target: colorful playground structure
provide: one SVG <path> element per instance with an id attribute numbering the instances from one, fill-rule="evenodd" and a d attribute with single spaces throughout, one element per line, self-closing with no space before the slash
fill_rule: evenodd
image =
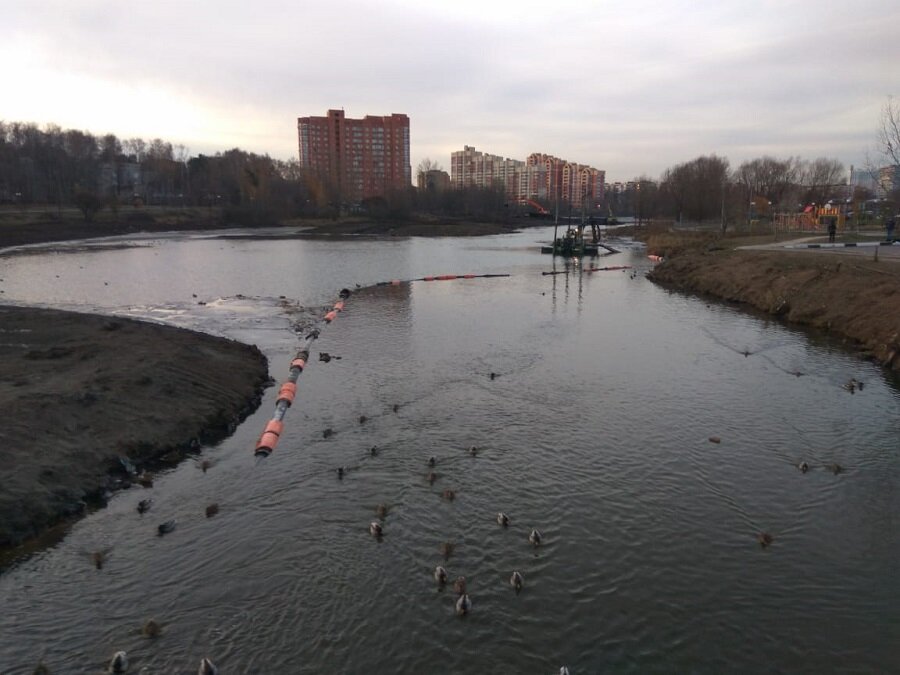
<path id="1" fill-rule="evenodd" d="M 839 231 L 844 229 L 846 217 L 839 206 L 823 205 L 825 206 L 808 205 L 801 212 L 791 213 L 775 213 L 775 225 L 778 230 L 787 231 L 808 231 L 813 232 L 826 231 L 832 221 Z"/>

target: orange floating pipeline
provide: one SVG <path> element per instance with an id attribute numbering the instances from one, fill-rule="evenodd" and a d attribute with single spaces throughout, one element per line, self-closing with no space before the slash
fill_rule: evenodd
<path id="1" fill-rule="evenodd" d="M 283 422 L 276 420 L 270 420 L 267 424 L 263 433 L 258 442 L 255 450 L 255 454 L 269 455 L 276 448 L 283 429 Z"/>
<path id="2" fill-rule="evenodd" d="M 453 280 L 457 278 L 457 275 L 447 274 L 443 275 L 440 275 L 435 277 L 435 279 L 440 280 Z"/>
<path id="3" fill-rule="evenodd" d="M 657 262 L 661 262 L 665 259 L 661 256 L 650 254 L 652 255 L 648 255 L 648 258 L 652 261 Z"/>
<path id="4" fill-rule="evenodd" d="M 324 316 L 324 320 L 326 323 L 330 323 L 335 319 L 337 315 L 337 311 L 333 310 L 331 311 L 330 311 Z"/>
<path id="5" fill-rule="evenodd" d="M 297 389 L 297 385 L 292 382 L 286 382 L 281 385 L 278 396 L 276 400 L 276 404 L 286 400 L 287 405 L 290 406 L 295 398 Z"/>
<path id="6" fill-rule="evenodd" d="M 291 361 L 290 368 L 297 368 L 302 372 L 306 364 L 306 359 L 298 357 Z"/>
<path id="7" fill-rule="evenodd" d="M 424 276 L 423 279 L 425 281 L 434 281 L 435 279 L 434 275 Z"/>
<path id="8" fill-rule="evenodd" d="M 333 309 L 338 312 L 342 311 L 344 308 L 344 303 L 343 301 L 339 301 L 334 304 Z"/>
<path id="9" fill-rule="evenodd" d="M 466 274 L 461 276 L 463 277 L 461 278 L 467 279 L 471 279 L 476 278 L 476 275 L 472 274 Z"/>

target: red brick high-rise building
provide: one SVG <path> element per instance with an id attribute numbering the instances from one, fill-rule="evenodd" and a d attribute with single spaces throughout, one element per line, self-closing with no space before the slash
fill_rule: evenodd
<path id="1" fill-rule="evenodd" d="M 338 201 L 343 204 L 353 204 L 370 197 L 383 196 L 393 190 L 405 190 L 411 186 L 409 119 L 406 114 L 394 114 L 387 116 L 367 116 L 362 119 L 346 118 L 343 110 L 329 110 L 326 116 L 298 117 L 299 152 L 300 166 L 318 177 L 327 189 L 334 191 Z"/>

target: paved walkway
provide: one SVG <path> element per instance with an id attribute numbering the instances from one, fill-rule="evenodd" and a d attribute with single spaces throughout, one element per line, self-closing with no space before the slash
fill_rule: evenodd
<path id="1" fill-rule="evenodd" d="M 884 258 L 894 261 L 900 261 L 900 241 L 888 242 L 876 240 L 844 243 L 839 242 L 829 243 L 820 235 L 770 243 L 737 247 L 742 250 L 794 250 L 815 252 L 822 251 L 852 255 L 874 257 L 877 248 L 879 259 Z"/>

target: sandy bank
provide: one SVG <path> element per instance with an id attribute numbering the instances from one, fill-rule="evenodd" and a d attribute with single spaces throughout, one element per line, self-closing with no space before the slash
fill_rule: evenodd
<path id="1" fill-rule="evenodd" d="M 49 310 L 0 306 L 0 483 L 0 547 L 6 548 L 36 535 L 59 520 L 82 513 L 87 503 L 102 503 L 102 493 L 128 479 L 118 458 L 123 455 L 138 465 L 153 466 L 182 459 L 194 438 L 208 443 L 226 436 L 231 426 L 255 409 L 267 378 L 267 360 L 256 347 L 187 330 L 130 320 Z"/>
<path id="2" fill-rule="evenodd" d="M 896 371 L 900 370 L 900 264 L 892 261 L 875 262 L 868 258 L 842 256 L 838 253 L 782 251 L 706 250 L 681 252 L 655 268 L 649 276 L 654 281 L 679 290 L 710 295 L 730 302 L 743 303 L 796 324 L 827 332 L 872 359 Z"/>

